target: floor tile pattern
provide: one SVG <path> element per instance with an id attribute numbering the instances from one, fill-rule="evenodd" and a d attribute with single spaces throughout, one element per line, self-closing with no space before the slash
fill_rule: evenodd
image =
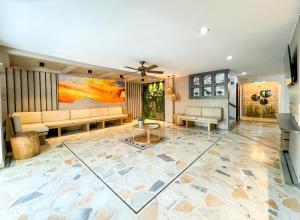
<path id="1" fill-rule="evenodd" d="M 278 148 L 279 133 L 278 126 L 274 124 L 257 124 L 241 123 L 234 132 L 217 130 L 211 133 L 214 138 L 221 137 L 216 143 L 160 193 L 137 214 L 136 214 L 105 185 L 98 179 L 96 175 L 69 150 L 63 145 L 61 141 L 78 143 L 81 139 L 89 139 L 93 141 L 96 136 L 101 137 L 110 143 L 104 157 L 108 160 L 117 159 L 114 153 L 119 139 L 128 136 L 124 130 L 127 125 L 55 138 L 47 140 L 48 144 L 44 145 L 41 154 L 33 158 L 20 161 L 13 161 L 10 167 L 0 170 L 0 218 L 5 220 L 16 219 L 24 220 L 29 219 L 137 219 L 141 220 L 168 219 L 225 219 L 290 220 L 300 219 L 300 194 L 299 189 L 285 184 L 282 173 Z M 164 123 L 165 133 L 174 144 L 187 151 L 193 146 L 188 144 L 190 139 L 199 134 L 207 134 L 205 129 L 193 128 L 187 129 L 170 125 Z M 156 161 L 167 163 L 176 163 L 176 167 L 183 169 L 187 165 L 183 162 L 179 162 L 171 147 L 168 151 L 156 149 L 165 147 L 157 145 L 148 152 L 155 153 Z M 164 179 L 160 179 L 147 188 L 151 193 L 162 186 Z M 134 166 L 123 166 L 118 175 L 127 175 L 134 171 Z M 130 197 L 131 191 L 124 189 L 120 194 Z M 82 141 L 81 145 L 86 146 L 86 156 L 90 151 L 89 145 Z M 136 185 L 136 191 L 145 189 L 142 185 Z M 185 139 L 186 134 L 189 138 L 179 144 L 178 140 Z M 203 141 L 200 137 L 197 142 L 201 145 Z M 152 169 L 156 169 L 156 164 L 152 164 Z M 141 154 L 135 151 L 136 156 Z M 143 165 L 143 160 L 138 162 Z M 133 150 L 127 150 L 133 154 Z M 103 141 L 102 145 L 106 145 Z"/>

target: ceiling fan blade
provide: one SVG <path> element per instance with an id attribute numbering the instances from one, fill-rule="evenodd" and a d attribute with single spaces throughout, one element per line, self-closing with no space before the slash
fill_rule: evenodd
<path id="1" fill-rule="evenodd" d="M 146 67 L 147 70 L 151 70 L 158 67 L 157 65 L 152 65 L 148 67 Z"/>
<path id="2" fill-rule="evenodd" d="M 125 66 L 125 68 L 136 70 L 138 70 L 138 69 L 131 67 Z"/>
<path id="3" fill-rule="evenodd" d="M 146 71 L 149 73 L 161 74 L 165 73 L 162 71 Z"/>

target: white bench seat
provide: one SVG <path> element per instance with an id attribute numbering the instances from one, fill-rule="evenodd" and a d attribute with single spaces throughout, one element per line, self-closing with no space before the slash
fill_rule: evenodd
<path id="1" fill-rule="evenodd" d="M 126 117 L 127 119 L 127 115 L 123 114 L 122 106 L 117 107 L 99 108 L 84 109 L 64 110 L 47 111 L 39 112 L 21 112 L 13 113 L 11 116 L 15 133 L 27 131 L 36 131 L 42 135 L 48 134 L 49 129 L 57 128 L 58 136 L 61 136 L 61 128 L 81 125 L 85 129 L 83 130 L 89 131 L 89 125 L 92 123 L 98 123 L 103 129 L 105 126 L 105 121 L 113 121 L 120 120 L 121 124 Z"/>
<path id="2" fill-rule="evenodd" d="M 179 120 L 184 121 L 185 121 L 186 127 L 188 127 L 189 123 L 190 122 L 207 123 L 208 129 L 208 131 L 211 131 L 221 120 L 222 122 L 223 112 L 222 108 L 216 107 L 186 107 L 185 110 L 185 114 L 179 115 Z"/>

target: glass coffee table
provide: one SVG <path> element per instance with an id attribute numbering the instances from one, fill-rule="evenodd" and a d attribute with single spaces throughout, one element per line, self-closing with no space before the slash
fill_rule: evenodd
<path id="1" fill-rule="evenodd" d="M 139 124 L 133 125 L 132 135 L 132 139 L 134 143 L 142 145 L 154 143 L 159 142 L 161 139 L 161 127 L 159 123 L 146 123 L 140 126 Z M 141 134 L 142 133 L 136 134 L 135 132 L 140 130 L 145 132 Z M 159 131 L 154 133 L 153 131 Z"/>

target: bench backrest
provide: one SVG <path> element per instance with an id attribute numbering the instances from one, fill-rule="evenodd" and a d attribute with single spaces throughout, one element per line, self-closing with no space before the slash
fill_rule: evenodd
<path id="1" fill-rule="evenodd" d="M 202 116 L 205 117 L 205 116 L 210 117 L 215 117 L 222 118 L 222 108 L 218 107 L 202 107 Z"/>
<path id="2" fill-rule="evenodd" d="M 202 116 L 202 111 L 201 107 L 185 107 L 185 114 L 188 115 L 198 116 Z"/>
<path id="3" fill-rule="evenodd" d="M 70 120 L 70 110 L 55 110 L 53 111 L 43 111 L 42 114 L 42 121 L 44 122 L 48 122 L 61 121 Z"/>

